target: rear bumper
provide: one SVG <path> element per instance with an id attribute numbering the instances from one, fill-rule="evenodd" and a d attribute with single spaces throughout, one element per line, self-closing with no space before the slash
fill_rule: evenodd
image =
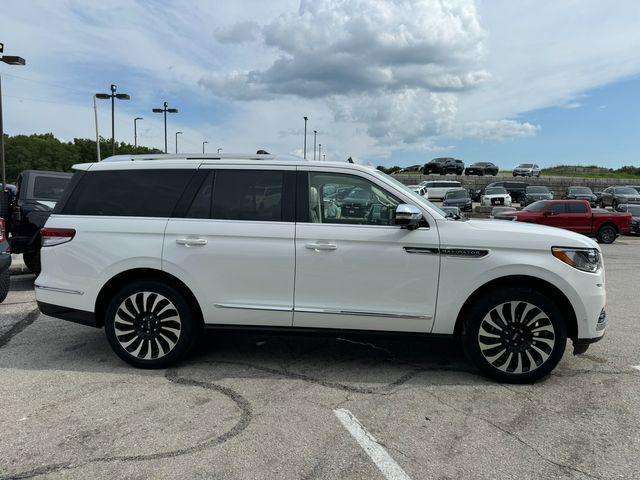
<path id="1" fill-rule="evenodd" d="M 69 321 L 80 324 L 97 328 L 101 328 L 96 319 L 94 313 L 90 312 L 43 302 L 37 301 L 38 309 L 45 315 L 60 319 Z"/>

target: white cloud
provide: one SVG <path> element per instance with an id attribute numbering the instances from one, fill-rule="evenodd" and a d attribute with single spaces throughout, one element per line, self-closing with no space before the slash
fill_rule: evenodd
<path id="1" fill-rule="evenodd" d="M 501 141 L 510 138 L 535 136 L 540 129 L 540 125 L 534 125 L 528 122 L 520 122 L 513 120 L 486 120 L 488 121 L 473 122 L 463 125 L 459 133 L 460 137 L 466 137 L 477 138 L 483 140 L 490 140 Z"/>

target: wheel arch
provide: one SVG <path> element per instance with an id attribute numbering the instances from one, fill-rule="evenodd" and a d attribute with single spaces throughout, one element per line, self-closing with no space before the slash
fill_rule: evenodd
<path id="1" fill-rule="evenodd" d="M 608 226 L 613 228 L 616 232 L 616 233 L 620 233 L 619 232 L 618 224 L 617 226 L 614 222 L 608 221 L 603 222 L 598 228 L 598 232 L 603 228 Z"/>
<path id="2" fill-rule="evenodd" d="M 490 281 L 477 288 L 467 299 L 460 310 L 456 319 L 454 330 L 454 337 L 459 339 L 462 329 L 463 319 L 473 304 L 484 295 L 489 294 L 497 289 L 505 287 L 521 287 L 532 288 L 545 295 L 559 307 L 565 319 L 568 337 L 574 339 L 578 337 L 578 327 L 576 313 L 571 303 L 564 293 L 557 287 L 546 280 L 536 277 L 525 275 L 511 275 L 497 278 Z"/>
<path id="3" fill-rule="evenodd" d="M 188 286 L 176 277 L 164 271 L 151 268 L 136 268 L 121 272 L 109 279 L 102 287 L 96 298 L 94 313 L 95 311 L 96 326 L 100 327 L 104 326 L 104 315 L 111 297 L 121 288 L 125 285 L 134 281 L 143 280 L 153 280 L 163 282 L 178 290 L 185 298 L 191 309 L 194 316 L 202 325 L 204 320 L 201 308 L 195 296 Z"/>

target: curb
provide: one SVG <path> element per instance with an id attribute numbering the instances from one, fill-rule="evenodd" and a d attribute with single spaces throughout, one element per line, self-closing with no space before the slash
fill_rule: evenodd
<path id="1" fill-rule="evenodd" d="M 9 275 L 19 275 L 23 274 L 30 273 L 29 269 L 27 268 L 22 259 L 22 255 L 12 254 L 12 261 L 11 265 L 9 269 Z"/>

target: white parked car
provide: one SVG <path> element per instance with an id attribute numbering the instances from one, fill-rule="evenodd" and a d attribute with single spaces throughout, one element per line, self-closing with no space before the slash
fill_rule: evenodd
<path id="1" fill-rule="evenodd" d="M 416 193 L 422 196 L 424 196 L 426 192 L 426 186 L 422 185 L 407 185 L 407 187 Z"/>
<path id="2" fill-rule="evenodd" d="M 447 192 L 454 189 L 460 189 L 462 184 L 458 181 L 427 181 L 424 185 L 427 191 L 425 196 L 431 201 L 442 201 L 446 195 Z"/>
<path id="3" fill-rule="evenodd" d="M 508 192 L 504 187 L 487 187 L 481 197 L 481 202 L 480 202 L 482 206 L 511 206 L 512 202 L 512 198 Z"/>
<path id="4" fill-rule="evenodd" d="M 36 279 L 37 302 L 44 314 L 105 329 L 107 339 L 118 357 L 141 368 L 167 367 L 187 354 L 203 327 L 244 327 L 309 329 L 310 333 L 356 331 L 406 332 L 456 336 L 477 367 L 493 380 L 529 383 L 550 374 L 563 355 L 568 337 L 578 354 L 603 336 L 606 327 L 604 274 L 599 246 L 587 237 L 565 230 L 516 222 L 447 219 L 441 210 L 391 177 L 369 167 L 346 163 L 315 162 L 271 155 L 226 155 L 162 155 L 110 157 L 102 162 L 76 165 L 74 176 L 42 232 L 42 272 Z"/>

